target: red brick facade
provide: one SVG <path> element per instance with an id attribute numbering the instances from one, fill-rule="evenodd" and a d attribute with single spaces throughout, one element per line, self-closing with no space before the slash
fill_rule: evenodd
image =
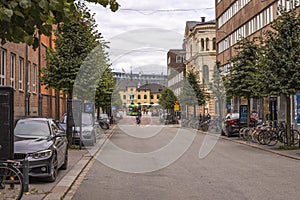
<path id="1" fill-rule="evenodd" d="M 14 114 L 15 118 L 23 116 L 38 116 L 51 117 L 59 119 L 62 113 L 66 112 L 66 98 L 62 95 L 60 95 L 59 107 L 56 102 L 56 97 L 53 90 L 48 90 L 41 86 L 39 79 L 40 73 L 39 67 L 46 67 L 46 49 L 54 46 L 51 38 L 42 36 L 41 39 L 41 44 L 39 48 L 35 50 L 25 44 L 7 43 L 3 45 L 0 45 L 1 55 L 1 67 L 3 67 L 1 72 L 3 80 L 0 85 L 9 86 L 13 86 L 15 91 L 14 98 Z M 60 109 L 59 113 L 56 112 L 56 107 Z M 26 98 L 26 89 L 28 92 L 28 98 Z M 25 63 L 29 63 L 26 67 Z M 28 79 L 26 72 L 28 72 Z"/>

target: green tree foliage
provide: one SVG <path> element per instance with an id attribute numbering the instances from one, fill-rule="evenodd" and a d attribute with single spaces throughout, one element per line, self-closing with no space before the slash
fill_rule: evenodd
<path id="1" fill-rule="evenodd" d="M 76 7 L 75 0 L 11 0 L 7 1 L 0 1 L 0 37 L 2 45 L 8 41 L 16 43 L 24 42 L 29 45 L 37 48 L 39 44 L 39 36 L 37 35 L 43 34 L 47 36 L 50 36 L 52 32 L 52 25 L 55 24 L 68 23 L 76 18 L 80 17 L 82 13 L 78 12 Z M 114 0 L 86 0 L 89 2 L 99 4 L 106 8 L 108 5 L 111 11 L 115 11 L 119 8 L 119 4 Z"/>
<path id="2" fill-rule="evenodd" d="M 212 81 L 209 86 L 209 87 L 212 92 L 214 96 L 217 100 L 219 111 L 219 120 L 221 123 L 221 121 L 224 116 L 226 99 L 226 93 L 222 78 L 221 74 L 220 65 L 221 65 L 220 62 L 217 62 L 213 73 Z"/>
<path id="3" fill-rule="evenodd" d="M 87 90 L 91 87 L 95 87 L 93 83 L 89 88 L 86 83 L 85 85 L 82 81 L 86 80 L 91 80 L 95 82 L 95 78 L 99 78 L 99 74 L 94 71 L 100 69 L 96 66 L 105 66 L 107 59 L 103 51 L 104 43 L 101 39 L 101 35 L 97 32 L 94 18 L 84 4 L 77 4 L 78 12 L 82 13 L 82 18 L 79 20 L 75 19 L 68 23 L 63 24 L 59 26 L 57 31 L 55 34 L 56 37 L 55 42 L 56 46 L 55 50 L 51 49 L 47 49 L 47 67 L 41 69 L 43 75 L 40 80 L 48 87 L 58 90 L 63 90 L 71 98 L 73 94 L 73 88 L 76 77 L 81 66 L 84 66 L 84 70 L 80 74 L 81 77 L 88 77 L 85 79 L 81 79 L 81 83 L 81 86 Z M 98 48 L 96 51 L 92 52 L 97 46 Z M 93 55 L 88 57 L 90 53 Z"/>
<path id="4" fill-rule="evenodd" d="M 264 47 L 265 45 L 263 60 L 262 58 L 262 63 L 264 67 L 264 81 L 263 88 L 265 93 L 271 95 L 282 95 L 286 97 L 286 116 L 288 139 L 288 145 L 290 145 L 290 133 L 291 119 L 290 121 L 291 111 L 290 96 L 293 95 L 300 90 L 300 19 L 299 14 L 296 14 L 295 10 L 289 11 L 291 12 L 282 11 L 280 16 L 274 20 L 271 26 L 273 30 L 267 31 L 265 34 Z"/>
<path id="5" fill-rule="evenodd" d="M 104 72 L 101 76 L 99 80 L 96 92 L 95 98 L 95 102 L 96 108 L 102 108 L 104 111 L 111 108 L 112 104 L 112 96 L 114 92 L 114 87 L 115 89 L 116 82 L 111 71 L 111 68 L 106 68 Z"/>
<path id="6" fill-rule="evenodd" d="M 229 72 L 224 78 L 224 85 L 226 90 L 226 94 L 231 97 L 244 97 L 248 100 L 247 106 L 248 104 L 248 118 L 247 123 L 249 126 L 250 118 L 250 100 L 252 97 L 256 97 L 260 96 L 261 92 L 259 81 L 261 76 L 259 75 L 261 70 L 258 64 L 259 58 L 260 52 L 259 54 L 260 48 L 257 43 L 257 39 L 253 39 L 251 42 L 248 38 L 242 38 L 237 45 L 236 49 L 236 55 L 230 59 L 233 65 L 229 68 Z"/>
<path id="7" fill-rule="evenodd" d="M 198 77 L 199 77 L 198 72 L 195 71 L 197 70 L 189 70 L 191 71 L 187 71 L 185 79 L 183 84 L 183 88 L 181 91 L 180 98 L 179 96 L 180 102 L 180 104 L 185 106 L 185 105 L 189 106 L 198 105 L 204 105 L 205 101 L 205 97 L 204 92 L 199 82 Z"/>
<path id="8" fill-rule="evenodd" d="M 108 60 L 107 55 L 104 50 L 106 46 L 101 37 L 101 34 L 96 31 L 96 24 L 93 16 L 84 4 L 78 3 L 76 6 L 77 12 L 81 14 L 81 18 L 75 18 L 69 22 L 60 25 L 55 33 L 56 38 L 55 41 L 56 46 L 55 50 L 48 48 L 46 57 L 47 61 L 47 67 L 41 69 L 42 75 L 41 80 L 43 84 L 50 88 L 53 88 L 57 91 L 61 90 L 67 93 L 69 99 L 73 99 L 73 93 L 74 91 L 74 96 L 84 101 L 83 102 L 90 101 L 94 96 L 97 86 L 99 78 L 101 75 L 109 65 L 107 64 Z M 72 132 L 70 127 L 73 123 L 68 118 L 67 125 L 67 135 L 70 145 L 72 140 Z M 68 105 L 68 116 L 70 116 L 71 112 Z"/>
<path id="9" fill-rule="evenodd" d="M 113 103 L 111 103 L 114 107 L 115 105 L 117 109 L 121 109 L 123 105 L 122 102 L 121 96 L 120 95 L 119 90 L 115 89 L 112 94 L 112 98 L 111 102 Z"/>
<path id="10" fill-rule="evenodd" d="M 258 83 L 260 70 L 258 66 L 259 54 L 260 46 L 256 43 L 256 39 L 251 41 L 247 38 L 243 38 L 238 44 L 236 48 L 235 47 L 236 52 L 235 56 L 231 58 L 232 65 L 229 70 L 229 72 L 225 75 L 224 80 L 224 85 L 226 90 L 226 94 L 231 97 L 238 96 L 242 96 L 248 99 L 252 97 L 258 97 L 261 91 Z"/>
<path id="11" fill-rule="evenodd" d="M 168 88 L 164 88 L 161 93 L 161 95 L 159 100 L 159 104 L 165 109 L 173 109 L 174 107 L 174 102 L 177 101 L 177 97 L 176 96 L 172 90 Z"/>

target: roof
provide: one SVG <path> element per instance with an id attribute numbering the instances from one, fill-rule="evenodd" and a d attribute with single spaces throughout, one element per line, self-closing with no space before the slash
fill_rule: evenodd
<path id="1" fill-rule="evenodd" d="M 140 90 L 150 90 L 151 93 L 160 93 L 161 91 L 164 87 L 163 85 L 157 84 L 146 84 L 141 86 L 137 89 Z"/>
<path id="2" fill-rule="evenodd" d="M 193 30 L 195 26 L 200 25 L 215 24 L 216 24 L 216 20 L 211 20 L 209 21 L 202 22 L 198 21 L 187 21 L 186 23 L 186 27 L 191 31 Z"/>

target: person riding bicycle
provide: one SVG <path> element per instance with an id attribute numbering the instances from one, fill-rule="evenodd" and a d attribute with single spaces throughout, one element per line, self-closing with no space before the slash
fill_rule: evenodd
<path id="1" fill-rule="evenodd" d="M 142 110 L 138 110 L 138 112 L 136 118 L 137 125 L 140 125 L 141 121 L 142 114 L 141 111 Z"/>

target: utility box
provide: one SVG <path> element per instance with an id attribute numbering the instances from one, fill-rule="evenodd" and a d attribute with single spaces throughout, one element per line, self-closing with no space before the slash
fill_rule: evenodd
<path id="1" fill-rule="evenodd" d="M 6 87 L 0 86 L 0 139 L 0 159 L 3 160 L 14 159 L 14 106 L 14 89 L 11 87 Z"/>

